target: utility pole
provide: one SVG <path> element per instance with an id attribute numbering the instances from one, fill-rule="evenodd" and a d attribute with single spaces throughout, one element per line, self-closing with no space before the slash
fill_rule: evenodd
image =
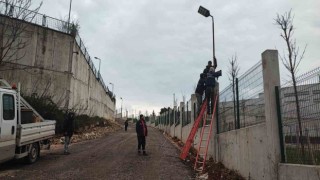
<path id="1" fill-rule="evenodd" d="M 70 0 L 69 12 L 68 21 L 68 27 L 67 25 L 68 29 L 68 33 L 70 33 L 70 18 L 71 10 L 72 0 Z"/>

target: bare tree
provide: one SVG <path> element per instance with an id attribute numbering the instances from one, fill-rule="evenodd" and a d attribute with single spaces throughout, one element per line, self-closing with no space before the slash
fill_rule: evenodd
<path id="1" fill-rule="evenodd" d="M 280 35 L 282 37 L 286 44 L 288 53 L 280 57 L 285 68 L 289 71 L 291 75 L 291 79 L 293 83 L 294 92 L 296 109 L 298 123 L 299 129 L 299 140 L 301 144 L 302 150 L 302 156 L 303 158 L 305 154 L 304 149 L 304 145 L 302 137 L 302 127 L 301 123 L 300 106 L 298 96 L 297 86 L 296 75 L 298 68 L 299 65 L 304 56 L 306 50 L 307 44 L 304 48 L 301 53 L 299 46 L 297 46 L 296 41 L 293 37 L 294 29 L 293 22 L 294 16 L 292 16 L 291 11 L 287 12 L 286 12 L 282 15 L 277 14 L 277 16 L 275 20 L 275 23 L 281 30 L 282 31 Z"/>
<path id="2" fill-rule="evenodd" d="M 231 82 L 233 98 L 233 102 L 234 116 L 234 124 L 236 128 L 236 98 L 236 94 L 235 89 L 236 79 L 238 76 L 239 71 L 240 69 L 237 60 L 237 55 L 235 54 L 229 61 L 230 64 L 228 73 L 229 79 Z"/>
<path id="3" fill-rule="evenodd" d="M 0 15 L 1 13 L 0 22 L 0 65 L 5 61 L 14 61 L 19 60 L 25 56 L 25 52 L 19 52 L 27 46 L 26 40 L 23 36 L 25 32 L 27 27 L 27 23 L 33 21 L 41 6 L 42 2 L 41 1 L 40 5 L 33 9 L 30 8 L 32 4 L 32 0 L 7 0 L 0 2 Z"/>

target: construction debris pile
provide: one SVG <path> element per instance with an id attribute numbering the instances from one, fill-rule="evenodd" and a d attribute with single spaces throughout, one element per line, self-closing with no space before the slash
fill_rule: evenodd
<path id="1" fill-rule="evenodd" d="M 181 149 L 184 145 L 184 144 L 181 140 L 176 137 L 173 137 L 172 139 L 180 148 Z"/>
<path id="2" fill-rule="evenodd" d="M 214 162 L 213 159 L 209 159 L 206 163 L 205 173 L 203 173 L 208 175 L 208 179 L 221 180 L 245 180 L 245 178 L 244 178 L 236 172 L 236 171 L 225 168 L 223 164 L 220 162 Z"/>
<path id="3" fill-rule="evenodd" d="M 88 140 L 95 139 L 102 137 L 108 134 L 109 133 L 114 132 L 122 128 L 118 123 L 106 120 L 105 122 L 89 126 L 87 126 L 74 133 L 74 134 L 72 137 L 71 142 L 74 143 L 80 142 Z M 59 136 L 55 138 L 53 144 L 64 144 L 64 137 Z"/>
<path id="4" fill-rule="evenodd" d="M 235 171 L 233 170 L 227 169 L 221 162 L 217 162 L 213 161 L 213 158 L 210 158 L 206 163 L 203 173 L 197 175 L 198 180 L 199 179 L 218 180 L 245 180 L 245 178 L 244 178 Z M 195 161 L 197 153 L 197 151 L 195 148 L 191 147 L 189 151 L 189 155 L 187 158 L 185 162 L 186 164 L 193 168 Z M 170 136 L 166 136 L 170 138 L 176 144 L 177 148 L 178 146 L 181 150 L 184 145 L 184 143 L 179 139 L 175 137 L 171 138 Z"/>

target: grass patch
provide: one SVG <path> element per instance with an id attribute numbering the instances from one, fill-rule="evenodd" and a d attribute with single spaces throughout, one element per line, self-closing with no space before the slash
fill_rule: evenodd
<path id="1" fill-rule="evenodd" d="M 286 161 L 287 163 L 298 164 L 318 165 L 320 165 L 320 150 L 315 149 L 311 150 L 308 149 L 306 145 L 305 146 L 305 153 L 304 157 L 303 157 L 301 148 L 295 147 L 286 147 Z M 314 159 L 314 164 L 313 161 L 313 157 Z"/>
<path id="2" fill-rule="evenodd" d="M 65 117 L 66 112 L 63 110 L 59 109 L 59 107 L 53 102 L 51 97 L 47 96 L 46 97 L 42 97 L 35 95 L 31 95 L 33 96 L 23 96 L 23 97 L 44 119 L 53 120 L 57 121 L 56 122 L 56 134 L 62 134 L 63 132 L 63 124 Z M 97 116 L 93 117 L 83 114 L 79 115 L 75 115 L 75 131 L 80 131 L 86 127 L 89 127 L 93 125 L 99 125 L 110 126 L 110 125 L 106 119 Z"/>

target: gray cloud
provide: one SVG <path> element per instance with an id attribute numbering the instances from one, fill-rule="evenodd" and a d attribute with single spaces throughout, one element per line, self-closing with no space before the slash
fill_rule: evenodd
<path id="1" fill-rule="evenodd" d="M 218 68 L 223 70 L 224 76 L 219 80 L 222 88 L 228 85 L 227 71 L 228 59 L 237 52 L 242 73 L 259 61 L 263 50 L 278 48 L 280 53 L 284 50 L 284 44 L 280 37 L 280 30 L 273 24 L 276 13 L 282 13 L 292 8 L 294 12 L 296 29 L 295 35 L 300 46 L 308 44 L 305 60 L 301 65 L 301 73 L 320 65 L 318 49 L 320 45 L 320 29 L 319 22 L 320 16 L 317 9 L 320 3 L 316 0 L 305 2 L 297 0 L 283 0 L 255 1 L 251 0 L 213 1 L 187 1 L 181 0 L 171 1 L 167 0 L 159 1 L 138 0 L 134 1 L 119 0 L 115 1 L 107 0 L 87 0 L 83 1 L 73 0 L 72 11 L 72 17 L 79 20 L 81 27 L 80 34 L 85 42 L 92 57 L 97 56 L 102 59 L 101 72 L 106 83 L 114 82 L 116 96 L 124 98 L 124 106 L 129 109 L 133 109 L 151 112 L 153 108 L 157 112 L 161 107 L 172 105 L 172 94 L 176 93 L 177 98 L 182 101 L 181 94 L 186 95 L 188 99 L 207 61 L 212 59 L 212 51 L 211 20 L 203 17 L 197 13 L 198 7 L 202 5 L 210 10 L 215 18 L 216 55 L 218 59 Z M 45 0 L 41 12 L 54 17 L 65 17 L 68 13 L 69 2 L 64 0 L 53 1 Z M 120 107 L 119 99 L 116 107 Z"/>

